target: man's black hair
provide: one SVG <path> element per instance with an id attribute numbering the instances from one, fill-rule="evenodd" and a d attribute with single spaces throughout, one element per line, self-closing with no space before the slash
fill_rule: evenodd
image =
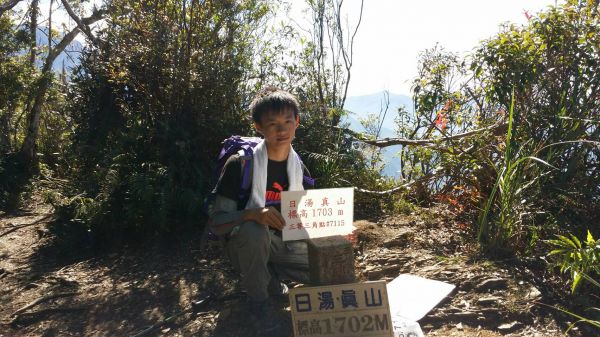
<path id="1" fill-rule="evenodd" d="M 294 117 L 299 116 L 299 104 L 295 96 L 286 91 L 273 86 L 267 86 L 260 91 L 253 100 L 250 105 L 250 113 L 254 122 L 260 123 L 264 114 L 271 111 L 280 113 L 290 108 L 294 113 Z"/>

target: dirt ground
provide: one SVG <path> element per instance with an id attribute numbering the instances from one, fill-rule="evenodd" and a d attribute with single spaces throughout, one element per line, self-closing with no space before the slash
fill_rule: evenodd
<path id="1" fill-rule="evenodd" d="M 159 238 L 135 245 L 126 245 L 101 251 L 67 248 L 57 242 L 47 228 L 47 223 L 52 220 L 52 209 L 46 205 L 33 203 L 30 209 L 16 215 L 0 215 L 0 336 L 254 336 L 246 315 L 240 308 L 244 300 L 235 273 L 222 258 L 218 247 L 212 245 L 205 251 L 200 251 L 200 231 L 168 239 Z M 491 262 L 478 256 L 473 239 L 442 205 L 405 216 L 392 216 L 375 221 L 356 220 L 357 238 L 355 245 L 356 270 L 359 280 L 391 280 L 401 274 L 408 273 L 447 282 L 456 286 L 455 291 L 419 322 L 426 336 L 533 336 L 538 337 L 561 336 L 573 319 L 545 305 L 560 305 L 562 300 L 546 285 L 551 276 L 541 261 L 527 263 L 508 261 Z M 282 326 L 273 336 L 292 336 L 291 320 L 287 300 L 279 301 Z M 582 326 L 571 331 L 570 336 L 600 336 L 599 332 Z M 192 302 L 204 299 L 210 294 L 210 299 L 192 308 Z"/>

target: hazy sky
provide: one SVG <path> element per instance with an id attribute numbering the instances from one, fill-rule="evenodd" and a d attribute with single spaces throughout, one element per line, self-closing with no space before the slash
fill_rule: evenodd
<path id="1" fill-rule="evenodd" d="M 399 94 L 409 94 L 412 80 L 416 76 L 418 55 L 423 50 L 434 47 L 437 42 L 448 51 L 463 53 L 471 51 L 480 41 L 492 36 L 499 31 L 499 24 L 506 22 L 523 24 L 527 21 L 524 11 L 534 14 L 554 4 L 554 0 L 393 0 L 365 0 L 362 23 L 356 38 L 354 66 L 349 91 L 350 96 L 368 94 L 385 90 Z M 345 5 L 348 11 L 348 22 L 353 23 L 359 11 L 360 0 L 346 0 Z"/>

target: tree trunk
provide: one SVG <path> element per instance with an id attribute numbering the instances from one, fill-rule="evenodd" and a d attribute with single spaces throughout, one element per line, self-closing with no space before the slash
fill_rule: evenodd
<path id="1" fill-rule="evenodd" d="M 30 8 L 30 24 L 29 28 L 30 34 L 30 52 L 29 59 L 31 69 L 35 69 L 35 63 L 37 47 L 37 18 L 39 10 L 39 0 L 32 0 Z"/>
<path id="2" fill-rule="evenodd" d="M 35 91 L 31 96 L 28 118 L 28 124 L 24 141 L 19 152 L 23 155 L 27 164 L 31 165 L 30 168 L 34 170 L 37 165 L 36 148 L 37 138 L 38 134 L 42 108 L 45 101 L 45 95 L 52 81 L 52 65 L 57 57 L 73 40 L 77 36 L 81 30 L 81 25 L 89 25 L 101 19 L 106 12 L 105 10 L 95 11 L 92 16 L 80 20 L 80 25 L 75 28 L 64 36 L 60 42 L 52 49 L 45 61 L 41 73 L 40 77 L 34 87 Z"/>
<path id="3" fill-rule="evenodd" d="M 52 74 L 48 72 L 43 72 L 36 86 L 36 91 L 28 117 L 28 125 L 26 133 L 26 136 L 21 148 L 21 152 L 29 163 L 35 166 L 37 163 L 37 146 L 36 146 L 42 107 L 44 103 L 47 90 L 51 81 Z"/>
<path id="4" fill-rule="evenodd" d="M 12 149 L 10 136 L 11 134 L 10 129 L 11 131 L 11 126 L 10 122 L 14 113 L 14 104 L 9 104 L 6 109 L 5 113 L 0 114 L 0 130 L 6 130 L 6 132 L 0 134 L 0 153 L 6 153 L 11 151 Z"/>
<path id="5" fill-rule="evenodd" d="M 8 0 L 8 1 L 2 4 L 0 4 L 0 16 L 6 12 L 10 10 L 18 4 L 21 0 Z"/>

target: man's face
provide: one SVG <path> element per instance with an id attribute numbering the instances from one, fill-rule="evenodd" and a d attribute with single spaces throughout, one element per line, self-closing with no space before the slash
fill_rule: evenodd
<path id="1" fill-rule="evenodd" d="M 294 138 L 296 130 L 299 124 L 299 118 L 294 116 L 294 113 L 292 109 L 287 109 L 281 112 L 277 112 L 269 111 L 262 116 L 260 123 L 255 123 L 255 127 L 258 132 L 262 134 L 269 147 L 274 148 L 283 148 L 289 146 Z"/>

